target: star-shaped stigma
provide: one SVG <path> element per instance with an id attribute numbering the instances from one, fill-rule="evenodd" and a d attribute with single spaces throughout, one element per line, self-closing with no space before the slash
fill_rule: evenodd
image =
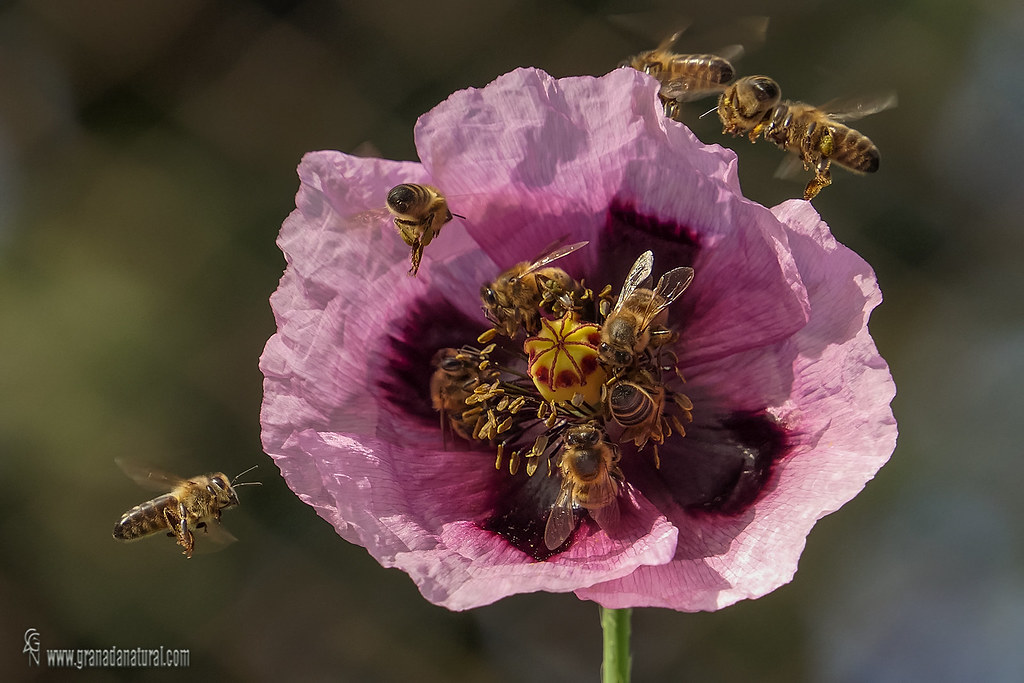
<path id="1" fill-rule="evenodd" d="M 573 312 L 568 312 L 559 320 L 542 319 L 542 328 L 537 336 L 526 339 L 524 349 L 529 355 L 527 372 L 542 396 L 550 402 L 572 401 L 578 393 L 587 404 L 597 405 L 600 399 L 602 386 L 607 379 L 607 374 L 598 361 L 597 345 L 600 341 L 600 328 L 597 324 L 581 322 Z"/>

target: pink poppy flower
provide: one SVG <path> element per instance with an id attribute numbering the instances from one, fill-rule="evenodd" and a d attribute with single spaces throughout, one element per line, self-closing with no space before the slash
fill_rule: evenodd
<path id="1" fill-rule="evenodd" d="M 719 609 L 740 599 L 760 597 L 790 580 L 812 524 L 853 497 L 887 459 L 896 444 L 892 379 L 867 330 L 868 315 L 881 299 L 871 267 L 835 240 L 810 204 L 795 199 L 769 210 L 741 196 L 732 152 L 697 140 L 687 128 L 663 116 L 656 80 L 625 68 L 604 76 L 555 79 L 538 70 L 519 69 L 482 88 L 457 92 L 418 121 L 415 133 L 421 163 L 359 158 L 336 152 L 312 152 L 301 161 L 297 209 L 285 220 L 279 240 L 288 265 L 272 303 L 278 326 L 261 359 L 265 393 L 262 413 L 263 443 L 292 489 L 347 540 L 364 546 L 382 565 L 407 571 L 429 601 L 459 611 L 525 591 L 568 591 L 608 607 L 659 606 L 688 611 Z M 631 441 L 622 444 L 615 521 L 601 525 L 581 509 L 573 536 L 553 551 L 544 542 L 545 524 L 559 491 L 558 477 L 495 466 L 494 446 L 447 435 L 430 400 L 431 360 L 439 349 L 472 344 L 490 325 L 481 311 L 480 287 L 514 264 L 531 260 L 557 239 L 590 242 L 556 264 L 596 290 L 609 283 L 617 292 L 635 259 L 649 248 L 655 255 L 655 276 L 681 265 L 694 268 L 693 284 L 667 310 L 678 339 L 671 348 L 693 405 L 691 424 L 660 446 L 660 467 Z M 445 193 L 455 217 L 426 248 L 418 277 L 409 277 L 409 248 L 378 213 L 390 188 L 401 183 L 428 183 Z"/>

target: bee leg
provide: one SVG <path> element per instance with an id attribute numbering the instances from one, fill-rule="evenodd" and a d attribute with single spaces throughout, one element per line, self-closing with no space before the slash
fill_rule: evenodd
<path id="1" fill-rule="evenodd" d="M 412 246 L 419 241 L 420 232 L 417 228 L 418 224 L 406 220 L 396 219 L 394 223 L 399 234 L 402 239 L 407 245 Z"/>
<path id="2" fill-rule="evenodd" d="M 677 334 L 671 330 L 660 327 L 659 328 L 650 330 L 650 337 L 649 346 L 656 348 L 675 342 L 678 338 Z"/>
<path id="3" fill-rule="evenodd" d="M 811 179 L 805 189 L 804 195 L 804 199 L 809 201 L 815 198 L 823 188 L 829 186 L 832 182 L 827 164 L 823 171 L 816 171 L 815 177 Z"/>
<path id="4" fill-rule="evenodd" d="M 436 229 L 433 228 L 433 216 L 431 216 L 420 223 L 421 228 L 419 240 L 421 245 L 421 248 L 426 246 L 439 234 L 440 230 L 444 223 L 440 223 Z"/>
<path id="5" fill-rule="evenodd" d="M 413 245 L 411 257 L 411 266 L 408 272 L 409 276 L 414 276 L 417 274 L 422 256 L 423 250 L 423 245 L 418 241 Z"/>
<path id="6" fill-rule="evenodd" d="M 164 508 L 164 520 L 167 524 L 167 528 L 171 530 L 167 535 L 176 537 L 179 545 L 186 550 L 181 553 L 187 557 L 192 557 L 192 549 L 195 544 L 192 533 L 188 528 L 188 512 L 180 502 L 175 510 L 170 507 Z"/>

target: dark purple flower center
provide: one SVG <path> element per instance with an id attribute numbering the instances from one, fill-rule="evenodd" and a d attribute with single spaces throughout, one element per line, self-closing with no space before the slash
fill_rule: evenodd
<path id="1" fill-rule="evenodd" d="M 413 300 L 400 319 L 392 321 L 382 357 L 382 366 L 376 371 L 376 384 L 381 392 L 381 400 L 389 405 L 391 412 L 425 420 L 433 424 L 438 424 L 437 413 L 432 409 L 429 388 L 432 371 L 431 360 L 438 349 L 448 347 L 459 347 L 476 339 L 487 327 L 483 321 L 470 319 L 449 301 L 439 296 Z"/>
<path id="2" fill-rule="evenodd" d="M 703 413 L 700 405 L 693 409 L 693 423 L 686 428 L 686 438 L 670 438 L 660 444 L 660 458 L 652 455 L 650 445 L 640 449 L 627 438 L 613 445 L 621 458 L 623 480 L 655 504 L 673 504 L 697 514 L 740 515 L 754 503 L 771 480 L 772 468 L 789 450 L 787 433 L 766 411 L 712 410 L 709 404 Z M 438 416 L 431 404 L 432 357 L 442 348 L 459 349 L 474 342 L 488 328 L 482 316 L 473 320 L 440 296 L 412 301 L 401 318 L 393 322 L 376 370 L 376 381 L 386 413 L 438 426 Z M 588 248 L 598 250 L 598 275 L 587 282 L 619 284 L 627 275 L 631 260 L 622 256 L 651 249 L 665 267 L 697 264 L 701 247 L 697 232 L 687 226 L 638 213 L 630 202 L 615 199 L 609 207 L 606 222 Z M 539 562 L 571 546 L 579 527 L 554 550 L 545 543 L 545 526 L 560 491 L 559 478 L 538 470 L 536 464 L 528 471 L 513 465 L 496 478 L 489 515 L 477 522 L 481 528 L 495 533 Z M 573 466 L 581 478 L 600 469 L 601 462 L 586 452 L 573 457 Z M 685 338 L 687 322 L 681 308 L 671 312 L 670 327 Z M 704 394 L 717 400 L 708 403 L 727 405 L 727 397 L 716 397 L 715 387 L 701 387 Z M 579 508 L 577 522 L 593 528 L 595 524 L 585 510 Z M 634 391 L 618 393 L 640 401 L 644 396 Z M 450 358 L 448 372 L 457 371 L 459 363 Z M 556 428 L 552 443 L 561 443 L 562 435 Z M 486 438 L 473 449 L 487 449 Z M 617 426 L 635 426 L 624 418 Z M 553 459 L 555 446 L 544 457 Z M 480 465 L 494 468 L 493 460 Z"/>

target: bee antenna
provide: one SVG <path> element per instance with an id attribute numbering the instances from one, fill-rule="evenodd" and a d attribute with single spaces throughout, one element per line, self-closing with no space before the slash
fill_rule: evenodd
<path id="1" fill-rule="evenodd" d="M 452 216 L 455 217 L 465 220 L 466 220 L 466 217 L 456 213 L 452 212 Z"/>
<path id="2" fill-rule="evenodd" d="M 718 107 L 716 106 L 710 109 L 699 116 L 698 118 L 703 118 L 711 114 L 711 113 L 716 111 Z"/>
<path id="3" fill-rule="evenodd" d="M 257 469 L 258 465 L 255 465 L 242 472 L 233 479 L 231 483 L 232 486 L 253 485 L 262 485 L 262 482 L 244 482 L 236 484 L 235 482 L 240 478 L 252 470 Z"/>

